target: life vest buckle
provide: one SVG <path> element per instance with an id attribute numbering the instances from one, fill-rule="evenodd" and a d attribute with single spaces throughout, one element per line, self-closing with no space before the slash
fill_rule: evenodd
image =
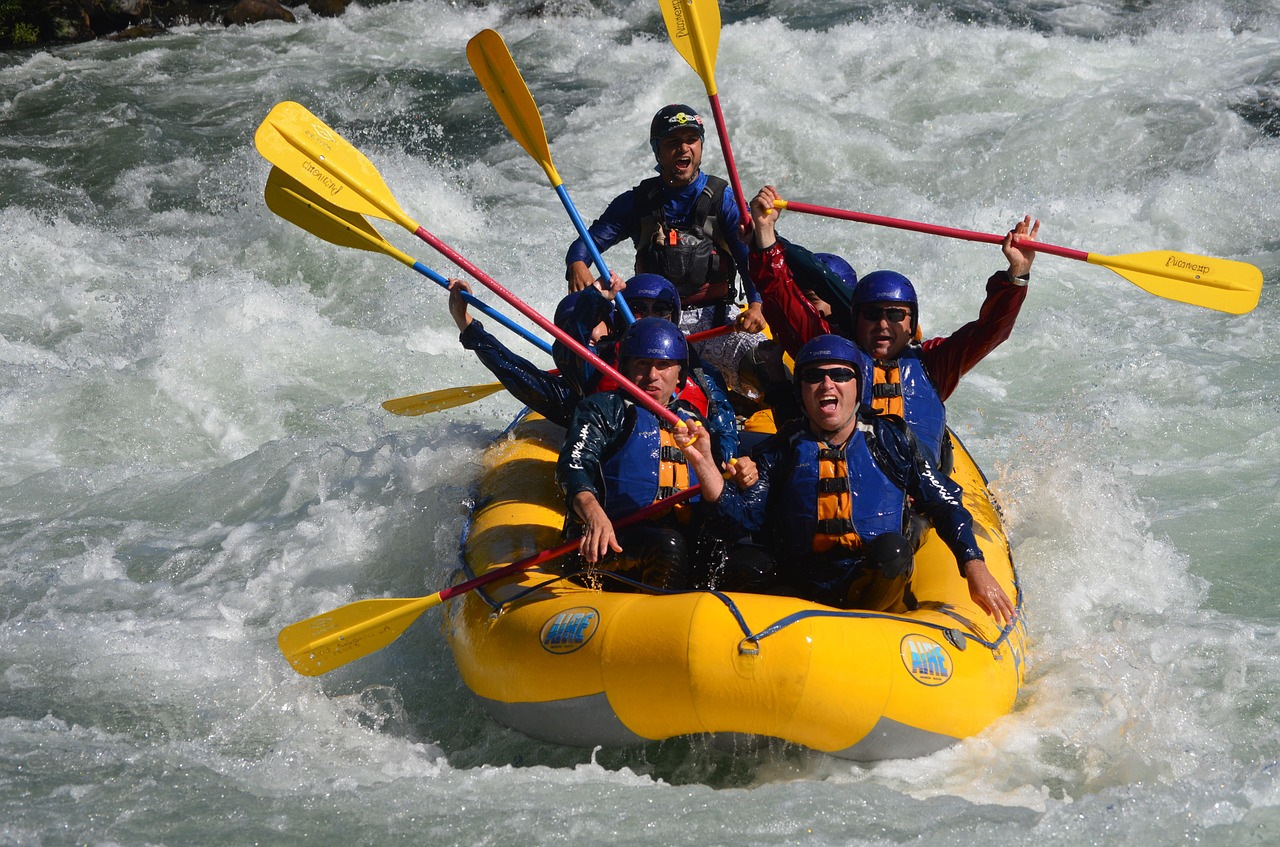
<path id="1" fill-rule="evenodd" d="M 687 464 L 687 459 L 684 453 L 677 447 L 669 445 L 661 445 L 660 450 L 660 460 L 664 462 L 671 462 L 679 464 Z"/>
<path id="2" fill-rule="evenodd" d="M 820 494 L 843 493 L 851 491 L 848 476 L 843 475 L 838 477 L 828 478 L 819 478 L 817 488 Z"/>

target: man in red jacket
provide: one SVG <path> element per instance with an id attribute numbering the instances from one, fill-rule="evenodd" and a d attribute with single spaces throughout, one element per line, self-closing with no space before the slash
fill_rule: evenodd
<path id="1" fill-rule="evenodd" d="M 945 467 L 945 410 L 943 405 L 965 373 L 1009 337 L 1026 295 L 1034 251 L 1014 244 L 1036 239 L 1040 224 L 1027 216 L 1009 231 L 1001 247 L 1009 267 L 992 275 L 987 281 L 987 295 L 978 317 L 948 336 L 915 343 L 918 326 L 918 299 L 910 280 L 894 271 L 877 271 L 862 277 L 854 288 L 849 310 L 834 309 L 825 319 L 800 290 L 776 234 L 775 188 L 765 185 L 750 203 L 754 226 L 749 264 L 750 275 L 763 299 L 763 310 L 776 339 L 793 358 L 810 339 L 832 332 L 846 336 L 875 360 L 874 373 L 863 376 L 864 400 L 879 412 L 899 415 L 908 421 L 932 460 Z"/>

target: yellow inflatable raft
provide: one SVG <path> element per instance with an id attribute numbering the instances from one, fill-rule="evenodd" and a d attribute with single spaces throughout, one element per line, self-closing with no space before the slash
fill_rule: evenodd
<path id="1" fill-rule="evenodd" d="M 913 587 L 920 609 L 904 615 L 839 610 L 793 598 L 706 591 L 661 595 L 596 591 L 561 578 L 554 569 L 526 571 L 449 601 L 444 625 L 461 677 L 496 720 L 531 737 L 563 745 L 616 747 L 681 736 L 715 733 L 777 738 L 843 758 L 866 761 L 927 755 L 979 732 L 1011 709 L 1024 674 L 1025 631 L 1021 621 L 1003 630 L 972 602 L 950 551 L 930 529 L 917 555 Z M 564 502 L 552 478 L 563 429 L 531 416 L 489 448 L 464 555 L 467 579 L 560 544 Z M 1000 516 L 980 470 L 956 437 L 953 477 L 962 487 L 988 567 L 1022 611 L 1022 600 Z"/>

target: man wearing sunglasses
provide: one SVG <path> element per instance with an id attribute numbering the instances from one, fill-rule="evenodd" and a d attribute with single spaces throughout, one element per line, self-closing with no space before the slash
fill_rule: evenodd
<path id="1" fill-rule="evenodd" d="M 974 536 L 972 516 L 963 506 L 960 486 L 937 470 L 917 446 L 909 428 L 900 419 L 876 414 L 860 402 L 862 371 L 870 365 L 867 356 L 843 336 L 822 335 L 807 343 L 796 356 L 795 387 L 804 417 L 790 422 L 754 452 L 755 466 L 745 488 L 724 484 L 695 428 L 673 435 L 702 484 L 701 497 L 714 511 L 714 519 L 763 540 L 766 547 L 739 544 L 730 552 L 725 571 L 731 579 L 746 579 L 747 584 L 725 585 L 728 590 L 759 590 L 796 596 L 835 607 L 902 612 L 916 607 L 909 585 L 913 569 L 912 547 L 904 535 L 908 518 L 907 497 L 931 522 L 955 556 L 974 600 L 1002 626 L 1013 619 L 1014 605 L 989 572 Z"/>
<path id="2" fill-rule="evenodd" d="M 793 358 L 806 341 L 825 333 L 836 333 L 853 340 L 876 364 L 864 377 L 865 400 L 880 412 L 905 417 L 931 459 L 946 468 L 945 401 L 955 389 L 961 377 L 1009 337 L 1026 296 L 1034 250 L 1020 245 L 1037 239 L 1040 224 L 1027 216 L 1008 232 L 1001 247 L 1009 267 L 992 275 L 987 281 L 986 296 L 977 318 L 947 336 L 916 343 L 919 327 L 918 297 L 909 278 L 895 271 L 876 271 L 862 277 L 853 289 L 847 310 L 834 303 L 824 316 L 801 292 L 783 242 L 775 236 L 778 214 L 772 205 L 779 195 L 772 186 L 764 186 L 750 203 L 754 226 L 750 273 L 765 302 L 764 310 L 776 338 Z"/>

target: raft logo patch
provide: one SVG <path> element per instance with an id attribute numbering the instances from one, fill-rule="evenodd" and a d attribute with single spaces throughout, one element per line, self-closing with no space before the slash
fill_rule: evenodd
<path id="1" fill-rule="evenodd" d="M 600 616 L 596 609 L 588 607 L 577 607 L 560 612 L 546 621 L 541 629 L 540 640 L 544 649 L 554 654 L 565 654 L 573 652 L 584 646 L 593 636 L 598 629 Z"/>
<path id="2" fill-rule="evenodd" d="M 913 634 L 903 637 L 900 647 L 901 658 L 908 672 L 920 683 L 931 686 L 937 686 L 946 683 L 951 677 L 953 668 L 950 656 L 942 645 L 927 636 Z"/>

